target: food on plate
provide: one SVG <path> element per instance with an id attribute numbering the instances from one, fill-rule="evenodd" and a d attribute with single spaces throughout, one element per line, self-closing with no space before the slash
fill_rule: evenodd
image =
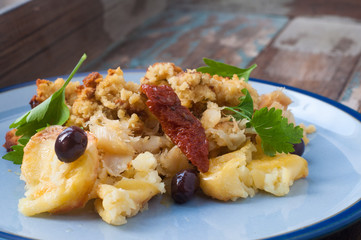
<path id="1" fill-rule="evenodd" d="M 37 80 L 37 92 L 30 102 L 32 109 L 9 126 L 14 129 L 7 133 L 5 147 L 10 151 L 3 157 L 21 165 L 21 178 L 26 184 L 25 198 L 19 200 L 19 211 L 29 217 L 43 212 L 58 213 L 82 207 L 94 198 L 95 209 L 106 223 L 117 225 L 125 224 L 128 217 L 132 217 L 147 207 L 148 201 L 156 195 L 167 193 L 178 203 L 184 203 L 190 200 L 198 189 L 211 198 L 223 201 L 252 197 L 260 190 L 278 196 L 284 196 L 290 191 L 290 187 L 297 179 L 306 177 L 308 173 L 307 161 L 301 156 L 309 140 L 306 135 L 316 130 L 311 127 L 297 126 L 292 113 L 288 108 L 292 101 L 281 89 L 261 96 L 248 81 L 249 75 L 256 65 L 243 69 L 208 59 L 203 59 L 208 66 L 185 71 L 171 63 L 156 63 L 148 68 L 140 84 L 125 81 L 121 68 L 108 70 L 106 77 L 94 72 L 83 79 L 83 84 L 69 81 L 86 58 L 82 59 L 67 80 L 59 79 L 55 81 Z"/>
<path id="2" fill-rule="evenodd" d="M 95 208 L 104 221 L 110 224 L 119 225 L 126 223 L 126 217 L 130 217 L 135 215 L 147 205 L 147 203 L 151 198 L 159 193 L 164 193 L 165 191 L 164 183 L 156 170 L 157 162 L 153 154 L 149 152 L 145 152 L 138 155 L 135 159 L 131 161 L 131 167 L 121 174 L 121 179 L 112 184 L 106 183 L 100 183 L 97 187 L 96 192 L 97 198 L 95 201 Z"/>
<path id="3" fill-rule="evenodd" d="M 21 179 L 26 182 L 26 187 L 25 198 L 20 199 L 19 204 L 19 211 L 25 215 L 30 216 L 45 212 L 57 213 L 69 211 L 76 208 L 83 207 L 90 198 L 90 194 L 93 190 L 97 179 L 99 164 L 97 141 L 96 137 L 90 133 L 87 134 L 88 142 L 87 146 L 83 154 L 75 161 L 68 163 L 60 161 L 56 155 L 54 146 L 57 138 L 62 132 L 64 128 L 61 126 L 49 126 L 33 136 L 24 149 L 24 155 L 21 167 Z"/>
<path id="4" fill-rule="evenodd" d="M 208 152 L 208 143 L 204 129 L 200 121 L 191 113 L 189 109 L 181 105 L 181 103 L 178 97 L 171 87 L 166 85 L 158 85 L 158 86 L 143 84 L 141 87 L 141 91 L 146 94 L 148 99 L 146 103 L 149 109 L 158 119 L 164 132 L 182 151 L 194 166 L 195 166 L 202 172 L 207 172 L 209 167 Z"/>

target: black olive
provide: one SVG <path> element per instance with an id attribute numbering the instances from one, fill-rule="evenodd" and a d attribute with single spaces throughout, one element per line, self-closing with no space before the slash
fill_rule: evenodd
<path id="1" fill-rule="evenodd" d="M 76 126 L 71 126 L 62 131 L 58 136 L 55 143 L 55 151 L 58 158 L 61 161 L 68 163 L 72 162 L 78 159 L 85 151 L 87 146 L 88 140 L 86 132 L 82 129 Z"/>
<path id="2" fill-rule="evenodd" d="M 294 151 L 292 152 L 291 153 L 291 154 L 295 154 L 301 156 L 302 156 L 302 153 L 303 155 L 305 149 L 305 145 L 303 140 L 301 137 L 301 142 L 299 143 L 293 144 Z"/>
<path id="3" fill-rule="evenodd" d="M 181 204 L 186 202 L 190 200 L 193 196 L 199 186 L 199 181 L 197 173 L 195 170 L 187 169 L 188 170 L 183 170 L 175 174 L 175 175 L 172 180 L 171 187 L 171 195 L 174 201 L 177 203 Z"/>

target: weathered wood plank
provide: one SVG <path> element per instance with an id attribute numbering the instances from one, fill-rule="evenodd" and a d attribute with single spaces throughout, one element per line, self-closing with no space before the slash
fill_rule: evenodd
<path id="1" fill-rule="evenodd" d="M 291 17 L 304 16 L 323 16 L 327 15 L 336 16 L 348 17 L 357 19 L 361 19 L 361 1 L 357 0 L 296 0 L 251 0 L 253 1 L 245 0 L 173 0 L 169 8 L 179 8 L 187 10 L 191 10 L 198 9 L 217 10 L 221 9 L 233 12 L 267 14 L 277 14 Z"/>
<path id="2" fill-rule="evenodd" d="M 44 26 L 54 21 L 60 17 L 65 15 L 66 12 L 79 8 L 84 4 L 84 0 L 78 1 L 65 0 L 63 1 L 54 1 L 32 0 L 16 8 L 1 15 L 0 22 L 0 51 L 1 53 L 8 48 L 25 37 L 30 35 Z M 78 25 L 75 21 L 72 25 Z"/>
<path id="3" fill-rule="evenodd" d="M 146 68 L 155 62 L 170 61 L 184 68 L 194 68 L 203 65 L 202 61 L 202 57 L 207 57 L 225 61 L 230 64 L 246 66 L 254 59 L 288 21 L 288 17 L 280 17 L 223 13 L 211 11 L 185 11 L 171 10 L 164 13 L 141 27 L 123 44 L 117 48 L 110 54 L 104 58 L 103 62 L 94 67 L 102 70 L 103 68 L 121 66 L 127 68 Z"/>
<path id="4" fill-rule="evenodd" d="M 292 20 L 284 30 L 266 50 L 259 55 L 255 61 L 259 66 L 253 73 L 253 77 L 265 79 L 302 88 L 328 97 L 337 100 L 341 94 L 350 74 L 361 55 L 361 25 L 349 20 L 330 18 L 316 18 L 300 17 Z"/>
<path id="5" fill-rule="evenodd" d="M 28 11 L 28 15 L 21 16 L 25 21 L 30 18 L 40 19 L 33 25 L 31 25 L 33 32 L 28 32 L 30 29 L 18 29 L 15 31 L 20 31 L 18 35 L 14 34 L 10 34 L 9 38 L 4 37 L 1 39 L 4 44 L 1 48 L 0 55 L 0 77 L 17 68 L 21 64 L 27 61 L 44 49 L 49 48 L 57 41 L 93 19 L 102 15 L 102 6 L 100 2 L 96 1 L 69 1 L 64 1 L 66 6 L 68 2 L 70 4 L 64 9 L 62 15 L 59 11 L 55 19 L 48 18 L 47 14 L 43 17 L 37 17 L 42 15 L 43 10 L 47 11 L 49 9 L 42 9 L 35 13 L 31 11 Z M 11 22 L 6 25 L 6 28 L 17 28 L 17 22 Z M 57 8 L 56 4 L 43 5 L 43 6 Z M 81 6 L 87 3 L 87 9 Z M 76 5 L 71 3 L 74 2 L 78 4 Z M 41 23 L 43 25 L 37 25 Z"/>
<path id="6" fill-rule="evenodd" d="M 98 30 L 102 29 L 103 23 L 101 18 L 97 18 L 89 23 L 80 30 L 74 32 L 65 37 L 59 42 L 55 43 L 47 49 L 45 49 L 34 55 L 27 61 L 17 66 L 16 69 L 8 72 L 1 79 L 1 85 L 5 86 L 28 81 L 34 80 L 38 78 L 44 78 L 53 76 L 69 74 L 71 70 L 75 65 L 83 53 L 86 52 L 90 61 L 99 56 L 110 43 L 110 41 L 105 33 Z M 98 37 L 100 33 L 102 37 Z M 93 29 L 99 29 L 96 31 Z"/>
<path id="7" fill-rule="evenodd" d="M 41 15 L 42 11 L 31 13 L 32 7 L 28 11 L 15 9 L 12 15 L 0 19 L 0 43 L 2 40 L 0 55 L 0 87 L 33 80 L 40 77 L 68 74 L 78 59 L 85 51 L 88 55 L 87 63 L 91 66 L 93 62 L 112 49 L 116 45 L 123 41 L 127 34 L 142 22 L 163 10 L 166 6 L 166 0 L 149 1 L 141 0 L 137 1 L 127 0 L 120 1 L 114 0 L 82 0 L 80 1 L 70 1 L 72 7 L 67 6 L 62 8 L 51 1 L 41 1 L 42 5 L 48 3 L 44 8 L 50 11 L 48 4 L 54 8 L 56 18 L 46 18 L 47 14 L 39 19 L 35 19 L 31 25 L 30 16 L 36 17 L 37 14 Z M 23 23 L 22 17 L 28 19 L 24 23 L 28 28 L 20 25 L 11 36 L 2 36 L 8 31 L 10 26 L 18 22 Z M 63 0 L 60 5 L 66 5 Z M 15 23 L 6 22 L 10 20 Z"/>
<path id="8" fill-rule="evenodd" d="M 130 32 L 136 27 L 140 26 L 142 24 L 148 19 L 158 14 L 164 10 L 167 6 L 167 0 L 154 0 L 150 1 L 144 0 L 121 0 L 123 1 L 115 0 L 102 0 L 105 10 L 103 14 L 104 25 L 104 29 L 112 40 L 119 42 L 119 40 L 125 40 Z"/>
<path id="9" fill-rule="evenodd" d="M 251 14 L 249 13 L 266 14 L 270 14 L 287 15 L 290 10 L 290 6 L 287 6 L 294 0 L 251 0 L 253 1 L 247 0 L 172 0 L 169 9 L 174 8 L 188 10 L 213 10 L 217 11 L 219 10 L 233 12 Z"/>
<path id="10" fill-rule="evenodd" d="M 326 1 L 322 0 L 294 0 L 285 5 L 289 8 L 289 15 L 294 16 L 321 16 L 328 15 L 346 17 L 357 19 L 361 19 L 361 0 L 330 0 Z"/>
<path id="11" fill-rule="evenodd" d="M 340 98 L 339 97 L 340 102 L 353 109 L 357 110 L 361 113 L 361 58 L 360 58 L 358 63 L 349 80 Z"/>

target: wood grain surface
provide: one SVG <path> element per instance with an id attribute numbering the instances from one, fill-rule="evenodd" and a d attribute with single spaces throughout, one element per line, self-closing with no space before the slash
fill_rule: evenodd
<path id="1" fill-rule="evenodd" d="M 10 84 L 17 83 L 25 80 L 19 79 L 19 72 L 34 72 L 29 76 L 33 79 L 44 74 L 45 70 L 49 68 L 53 69 L 49 74 L 55 73 L 57 68 L 63 64 L 58 64 L 54 65 L 55 62 L 47 64 L 46 59 L 51 59 L 52 54 L 57 54 L 60 62 L 68 61 L 69 65 L 75 63 L 77 59 L 70 56 L 77 54 L 81 56 L 82 52 L 77 43 L 80 41 L 85 45 L 89 41 L 84 41 L 89 33 L 76 31 L 79 27 L 89 22 L 97 16 L 102 14 L 102 6 L 99 2 L 82 0 L 78 1 L 64 0 L 66 1 L 55 1 L 51 4 L 48 4 L 43 1 L 34 1 L 30 2 L 32 12 L 27 11 L 21 8 L 14 11 L 19 11 L 17 16 L 8 13 L 2 18 L 11 18 L 1 21 L 0 29 L 8 34 L 0 34 L 0 75 L 3 81 L 8 79 Z M 63 45 L 63 51 L 57 50 L 57 41 L 66 41 L 72 34 L 73 33 L 83 36 L 80 40 L 71 39 L 69 43 L 75 47 L 71 50 L 70 48 Z M 93 23 L 94 28 L 102 29 L 103 28 Z M 88 1 L 87 8 L 80 7 Z M 34 64 L 27 64 L 33 60 Z M 105 45 L 110 42 L 105 40 Z M 42 64 L 35 64 L 37 61 Z M 62 7 L 63 3 L 66 6 Z M 68 13 L 66 16 L 64 12 Z"/>
<path id="2" fill-rule="evenodd" d="M 269 80 L 303 88 L 341 102 L 360 112 L 361 107 L 360 84 L 360 72 L 361 2 L 353 0 L 339 1 L 325 1 L 276 0 L 272 1 L 262 0 L 247 1 L 243 0 L 201 0 L 175 0 L 168 2 L 161 0 L 151 2 L 144 0 L 130 1 L 103 0 L 55 1 L 34 0 L 24 3 L 19 7 L 0 15 L 0 87 L 52 76 L 68 74 L 78 59 L 85 51 L 88 55 L 88 61 L 82 71 L 103 70 L 108 68 L 120 66 L 124 68 L 144 68 L 158 61 L 171 61 L 184 68 L 194 68 L 202 65 L 201 57 L 207 57 L 244 67 L 252 63 L 258 63 L 258 68 L 253 72 L 253 77 Z"/>
<path id="3" fill-rule="evenodd" d="M 339 97 L 340 102 L 360 112 L 361 112 L 361 60 L 360 58 L 352 74 L 349 78 L 349 80 L 340 98 Z"/>
<path id="4" fill-rule="evenodd" d="M 170 10 L 150 20 L 135 32 L 121 45 L 110 53 L 106 57 L 96 68 L 101 69 L 108 67 L 113 67 L 120 66 L 124 68 L 146 68 L 156 62 L 168 61 L 173 62 L 183 68 L 194 68 L 203 65 L 202 57 L 214 58 L 228 63 L 245 67 L 270 43 L 272 39 L 285 25 L 288 21 L 287 17 L 273 16 L 243 15 L 231 13 L 223 13 L 212 11 L 186 11 Z"/>
<path id="5" fill-rule="evenodd" d="M 289 10 L 288 15 L 295 16 L 337 16 L 356 19 L 361 19 L 361 1 L 355 0 L 326 0 L 328 1 L 322 0 L 295 0 L 290 2 L 285 5 Z"/>
<path id="6" fill-rule="evenodd" d="M 343 21 L 339 19 L 331 18 L 322 18 L 298 17 L 291 20 L 287 26 L 268 48 L 257 57 L 255 61 L 260 67 L 256 69 L 253 74 L 254 77 L 273 81 L 302 88 L 333 99 L 338 100 L 344 89 L 353 70 L 361 55 L 361 42 L 357 40 L 361 38 L 361 26 L 351 21 Z"/>
<path id="7" fill-rule="evenodd" d="M 303 88 L 341 102 L 351 108 L 361 112 L 361 101 L 360 86 L 361 82 L 360 69 L 360 54 L 361 0 L 332 0 L 328 1 L 320 0 L 255 0 L 251 1 L 243 0 L 204 0 L 200 1 L 194 0 L 173 0 L 169 8 L 187 11 L 202 11 L 206 10 L 217 11 L 221 9 L 238 15 L 249 14 L 266 15 L 287 17 L 289 21 L 280 32 L 280 36 L 274 38 L 252 62 L 259 65 L 253 76 L 259 78 L 270 80 Z M 229 60 L 231 64 L 237 61 Z"/>
<path id="8" fill-rule="evenodd" d="M 33 0 L 17 8 L 0 15 L 0 87 L 31 81 L 37 78 L 43 78 L 60 75 L 65 75 L 69 73 L 83 53 L 88 53 L 88 66 L 92 66 L 92 61 L 96 60 L 115 45 L 120 43 L 128 33 L 148 18 L 162 11 L 165 7 L 165 0 L 152 1 L 155 5 L 143 0 L 131 1 L 133 0 L 124 1 L 110 0 L 106 1 L 96 0 L 84 0 L 74 1 L 70 0 L 56 1 Z"/>

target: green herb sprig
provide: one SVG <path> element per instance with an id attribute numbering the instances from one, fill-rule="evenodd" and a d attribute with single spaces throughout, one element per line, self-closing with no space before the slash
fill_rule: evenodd
<path id="1" fill-rule="evenodd" d="M 243 89 L 242 92 L 244 96 L 239 98 L 240 102 L 236 107 L 225 107 L 224 109 L 234 112 L 232 115 L 236 120 L 245 119 L 249 120 L 247 127 L 251 129 L 258 134 L 262 141 L 261 145 L 263 150 L 266 155 L 273 156 L 277 153 L 289 153 L 294 151 L 293 144 L 300 143 L 303 135 L 302 127 L 296 126 L 292 123 L 288 123 L 288 119 L 282 116 L 282 110 L 273 108 L 269 109 L 266 107 L 254 111 L 253 101 L 247 89 Z"/>
<path id="2" fill-rule="evenodd" d="M 303 130 L 300 126 L 296 126 L 292 123 L 288 123 L 288 119 L 282 116 L 282 110 L 273 108 L 269 109 L 265 107 L 258 110 L 256 110 L 250 122 L 252 126 L 260 137 L 262 141 L 261 144 L 263 150 L 265 154 L 270 156 L 274 156 L 276 152 L 281 153 L 289 153 L 294 151 L 293 144 L 300 143 L 303 136 Z"/>
<path id="3" fill-rule="evenodd" d="M 203 58 L 204 63 L 209 66 L 206 66 L 200 67 L 196 69 L 198 72 L 207 73 L 211 75 L 217 75 L 219 76 L 232 78 L 235 73 L 240 79 L 243 78 L 245 82 L 248 82 L 250 74 L 253 69 L 257 67 L 257 66 L 258 65 L 254 64 L 248 68 L 244 69 L 243 69 L 230 65 L 207 58 Z"/>
<path id="4" fill-rule="evenodd" d="M 249 120 L 246 127 L 251 129 L 254 132 L 259 135 L 262 141 L 262 148 L 266 155 L 273 156 L 277 153 L 288 153 L 294 151 L 293 144 L 301 142 L 301 139 L 303 135 L 303 131 L 300 127 L 288 122 L 288 119 L 282 116 L 282 110 L 273 108 L 269 109 L 266 107 L 258 110 L 254 110 L 253 99 L 246 88 L 242 90 L 243 96 L 239 98 L 240 103 L 234 107 L 224 107 L 224 110 L 228 110 L 236 120 L 245 119 Z M 244 78 L 244 81 L 248 82 L 251 71 L 258 65 L 254 64 L 248 68 L 243 69 L 207 58 L 203 58 L 204 63 L 208 66 L 201 67 L 197 69 L 198 72 L 207 73 L 224 77 L 231 77 L 235 74 L 240 78 Z"/>
<path id="5" fill-rule="evenodd" d="M 22 151 L 30 139 L 34 134 L 48 126 L 53 125 L 62 125 L 68 120 L 70 113 L 68 108 L 65 102 L 65 89 L 68 84 L 80 67 L 87 57 L 84 53 L 83 55 L 61 88 L 53 94 L 43 102 L 13 122 L 8 128 L 16 128 L 16 135 L 21 136 L 18 140 L 18 145 L 12 146 L 13 151 L 9 152 L 1 158 L 11 161 L 15 164 L 21 164 L 24 152 Z"/>

